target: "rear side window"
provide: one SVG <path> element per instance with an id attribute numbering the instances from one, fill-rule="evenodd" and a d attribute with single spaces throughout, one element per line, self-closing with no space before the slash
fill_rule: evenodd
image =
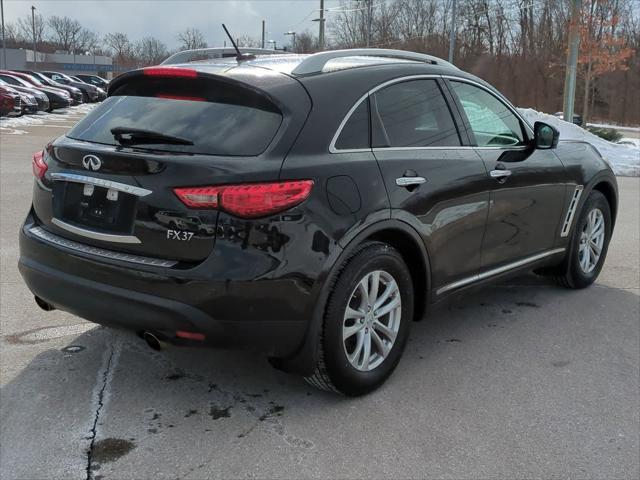
<path id="1" fill-rule="evenodd" d="M 191 84 L 187 91 L 179 85 L 159 85 L 157 81 L 133 87 L 121 88 L 96 108 L 66 135 L 71 138 L 111 145 L 119 145 L 111 132 L 112 128 L 120 127 L 141 129 L 190 140 L 194 145 L 177 145 L 161 143 L 146 143 L 135 147 L 166 151 L 229 156 L 254 156 L 263 153 L 273 139 L 282 122 L 282 116 L 278 109 L 265 98 L 255 92 L 228 85 L 221 82 L 211 82 L 205 87 Z M 203 91 L 202 97 L 198 96 L 198 89 Z"/>
<path id="2" fill-rule="evenodd" d="M 370 133 L 369 110 L 369 104 L 368 99 L 364 99 L 356 109 L 345 124 L 335 144 L 335 148 L 339 150 L 370 148 Z"/>
<path id="3" fill-rule="evenodd" d="M 460 146 L 461 142 L 453 119 L 447 104 L 439 87 L 435 80 L 413 80 L 392 85 L 381 90 L 373 95 L 379 122 L 383 128 L 374 129 L 373 147 L 417 147 L 440 146 Z"/>

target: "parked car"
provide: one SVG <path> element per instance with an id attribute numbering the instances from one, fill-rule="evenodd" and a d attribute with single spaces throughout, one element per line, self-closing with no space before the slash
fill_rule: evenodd
<path id="1" fill-rule="evenodd" d="M 59 72 L 47 71 L 43 71 L 42 74 L 57 82 L 75 87 L 81 90 L 83 97 L 83 101 L 85 103 L 102 101 L 106 96 L 106 92 L 102 91 L 96 87 L 83 82 L 74 81 L 68 76 Z"/>
<path id="2" fill-rule="evenodd" d="M 6 87 L 10 87 L 19 92 L 23 101 L 23 110 L 29 110 L 29 113 L 35 113 L 40 110 L 45 112 L 50 110 L 50 106 L 48 98 L 45 93 L 37 89 L 33 88 L 11 85 L 0 78 L 0 85 Z M 25 105 L 25 96 L 31 97 L 30 99 L 26 99 L 27 105 Z"/>
<path id="3" fill-rule="evenodd" d="M 582 126 L 583 124 L 583 120 L 581 116 L 581 115 L 574 113 L 573 115 L 573 119 L 572 123 L 577 124 L 575 125 Z M 564 118 L 564 113 L 561 111 L 554 113 L 554 117 L 555 116 L 562 119 Z"/>
<path id="4" fill-rule="evenodd" d="M 38 104 L 36 98 L 32 95 L 28 93 L 20 92 L 22 114 L 33 114 L 37 113 L 38 109 Z"/>
<path id="5" fill-rule="evenodd" d="M 54 81 L 48 77 L 38 72 L 31 71 L 27 70 L 15 70 L 15 72 L 23 73 L 30 75 L 36 79 L 40 82 L 45 86 L 52 87 L 57 89 L 64 90 L 68 92 L 71 98 L 71 102 L 72 106 L 78 105 L 83 103 L 83 98 L 82 91 L 75 87 L 69 85 L 65 85 Z"/>
<path id="6" fill-rule="evenodd" d="M 101 77 L 96 75 L 79 74 L 75 76 L 86 83 L 89 83 L 97 87 L 99 87 L 105 90 L 108 88 L 109 82 L 105 79 Z"/>
<path id="7" fill-rule="evenodd" d="M 0 116 L 18 116 L 22 115 L 22 111 L 21 104 L 20 94 L 16 91 L 9 87 L 5 87 L 0 85 Z"/>
<path id="8" fill-rule="evenodd" d="M 111 81 L 108 98 L 68 132 L 33 156 L 35 183 L 32 208 L 20 232 L 20 272 L 41 308 L 65 310 L 94 322 L 137 331 L 155 349 L 167 343 L 211 346 L 258 345 L 278 368 L 304 375 L 312 385 L 349 395 L 362 395 L 381 385 L 399 363 L 413 321 L 422 319 L 430 306 L 466 289 L 535 270 L 570 288 L 585 288 L 594 282 L 603 266 L 616 217 L 618 197 L 615 175 L 596 149 L 582 141 L 559 142 L 559 131 L 541 121 L 531 125 L 493 86 L 434 56 L 392 50 L 358 49 L 302 55 L 229 59 L 145 68 L 126 73 Z M 203 223 L 216 229 L 200 231 Z"/>
<path id="9" fill-rule="evenodd" d="M 66 91 L 44 86 L 42 87 L 38 87 L 32 78 L 24 74 L 17 72 L 0 71 L 0 78 L 13 86 L 28 87 L 26 88 L 38 89 L 47 95 L 49 102 L 50 110 L 69 107 L 71 103 L 71 99 L 69 95 Z"/>

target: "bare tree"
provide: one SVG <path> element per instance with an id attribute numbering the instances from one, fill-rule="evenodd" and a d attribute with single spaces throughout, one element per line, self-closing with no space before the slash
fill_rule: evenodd
<path id="1" fill-rule="evenodd" d="M 94 52 L 98 46 L 99 39 L 97 34 L 90 30 L 83 28 L 78 34 L 75 39 L 73 47 L 73 51 L 84 53 L 91 52 L 89 53 L 94 53 Z"/>
<path id="2" fill-rule="evenodd" d="M 9 48 L 14 48 L 18 46 L 17 44 L 22 40 L 17 24 L 10 22 L 5 22 L 5 37 L 6 43 Z"/>
<path id="3" fill-rule="evenodd" d="M 35 14 L 32 20 L 32 15 L 26 15 L 18 19 L 16 23 L 17 31 L 18 36 L 24 41 L 33 42 L 34 35 L 33 32 L 33 24 L 35 24 L 35 38 L 37 43 L 39 44 L 43 42 L 47 27 L 44 17 L 40 14 Z M 35 23 L 31 21 L 35 19 Z"/>
<path id="4" fill-rule="evenodd" d="M 180 43 L 180 50 L 188 50 L 202 48 L 206 48 L 207 44 L 203 33 L 198 29 L 194 28 L 190 28 L 180 32 L 177 36 L 177 38 Z"/>
<path id="5" fill-rule="evenodd" d="M 307 29 L 307 31 L 300 33 L 296 35 L 295 50 L 298 53 L 310 53 L 314 52 L 318 50 L 318 38 L 311 34 Z"/>
<path id="6" fill-rule="evenodd" d="M 135 51 L 137 59 L 141 66 L 156 65 L 160 63 L 169 56 L 167 46 L 159 40 L 153 37 L 145 37 L 136 44 Z"/>
<path id="7" fill-rule="evenodd" d="M 237 40 L 237 43 L 238 47 L 248 47 L 259 48 L 261 45 L 261 41 L 257 39 L 247 35 L 242 35 L 244 36 L 240 36 Z"/>
<path id="8" fill-rule="evenodd" d="M 66 16 L 52 16 L 47 20 L 47 24 L 51 30 L 50 41 L 56 45 L 61 50 L 68 52 L 75 50 L 78 36 L 82 30 L 82 24 L 78 21 Z"/>
<path id="9" fill-rule="evenodd" d="M 116 63 L 122 65 L 129 65 L 133 61 L 134 53 L 134 47 L 126 34 L 118 32 L 106 34 L 103 41 L 111 50 L 113 56 Z"/>

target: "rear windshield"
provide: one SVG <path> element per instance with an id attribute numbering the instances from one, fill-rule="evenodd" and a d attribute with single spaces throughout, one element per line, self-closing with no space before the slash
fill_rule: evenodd
<path id="1" fill-rule="evenodd" d="M 179 145 L 159 143 L 135 145 L 136 147 L 157 150 L 214 155 L 235 156 L 254 156 L 262 153 L 273 139 L 282 121 L 282 114 L 275 109 L 247 101 L 240 96 L 226 95 L 217 101 L 205 100 L 190 100 L 131 95 L 117 95 L 108 98 L 81 121 L 66 135 L 70 138 L 110 145 L 119 145 L 111 132 L 112 127 L 127 127 L 151 131 L 164 135 L 179 137 L 191 141 L 194 145 Z"/>

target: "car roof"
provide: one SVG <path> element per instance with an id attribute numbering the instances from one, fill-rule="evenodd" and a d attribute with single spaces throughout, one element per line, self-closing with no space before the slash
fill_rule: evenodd
<path id="1" fill-rule="evenodd" d="M 369 67 L 392 63 L 421 63 L 439 66 L 458 71 L 457 67 L 452 64 L 432 55 L 399 50 L 370 48 L 323 51 L 313 54 L 278 54 L 272 51 L 261 51 L 269 54 L 261 54 L 260 49 L 240 49 L 245 58 L 239 61 L 233 56 L 229 56 L 228 49 L 210 48 L 181 52 L 170 57 L 161 64 L 166 65 L 188 67 L 198 70 L 204 70 L 213 74 L 212 70 L 225 71 L 232 68 L 243 67 L 257 67 L 272 70 L 296 77 L 321 74 L 341 70 L 363 67 Z"/>

